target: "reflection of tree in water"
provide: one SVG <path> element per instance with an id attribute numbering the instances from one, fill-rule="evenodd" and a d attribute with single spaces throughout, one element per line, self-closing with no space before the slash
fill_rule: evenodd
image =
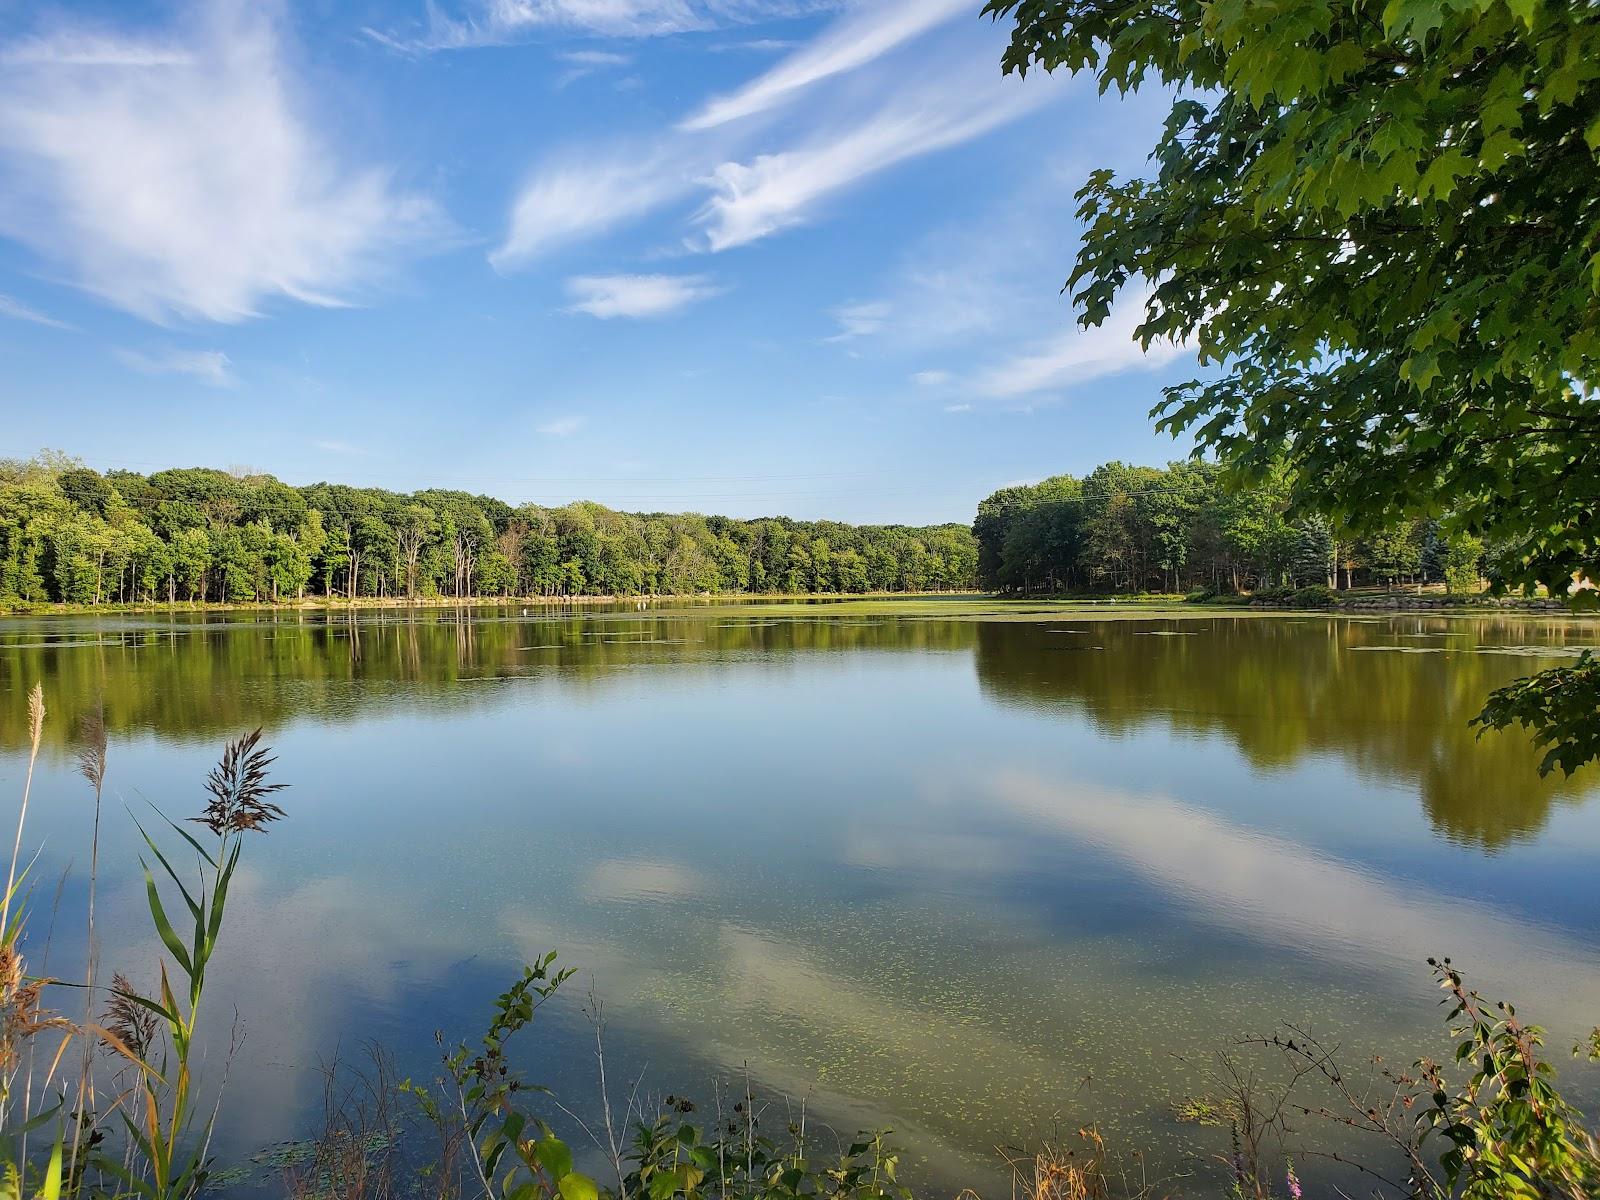
<path id="1" fill-rule="evenodd" d="M 374 613 L 287 613 L 275 619 L 17 621 L 0 626 L 0 750 L 16 750 L 25 736 L 26 693 L 35 680 L 43 683 L 51 716 L 45 735 L 59 754 L 72 740 L 81 715 L 103 698 L 107 725 L 113 736 L 146 733 L 174 740 L 212 741 L 255 725 L 280 726 L 292 720 L 351 721 L 381 709 L 458 710 L 492 701 L 492 693 L 471 685 L 487 678 L 550 678 L 565 686 L 600 687 L 629 678 L 627 672 L 654 666 L 700 671 L 743 660 L 781 660 L 801 653 L 872 650 L 969 651 L 975 634 L 968 623 L 763 617 L 757 609 L 717 615 L 586 612 L 509 618 L 503 611 L 478 609 Z"/>
<path id="2" fill-rule="evenodd" d="M 1124 734 L 1157 724 L 1181 733 L 1226 735 L 1252 764 L 1262 768 L 1287 766 L 1315 753 L 1336 753 L 1360 775 L 1414 782 L 1433 826 L 1452 840 L 1494 849 L 1539 832 L 1556 801 L 1574 802 L 1593 789 L 1597 776 L 1592 768 L 1568 780 L 1536 776 L 1537 756 L 1519 733 L 1491 734 L 1480 740 L 1468 724 L 1492 689 L 1541 665 L 1531 653 L 1483 653 L 1484 648 L 1536 647 L 1554 650 L 1595 642 L 1600 629 L 1573 622 L 1507 619 L 1468 620 L 1419 617 L 1376 622 L 1275 618 L 980 625 L 977 634 L 977 673 L 985 693 L 1007 702 L 1072 709 L 1107 734 Z"/>
<path id="3" fill-rule="evenodd" d="M 62 753 L 84 713 L 102 696 L 111 733 L 210 741 L 258 724 L 355 720 L 383 709 L 454 711 L 494 702 L 497 692 L 473 685 L 487 678 L 539 678 L 578 688 L 606 687 L 651 667 L 704 672 L 747 660 L 774 666 L 803 654 L 853 651 L 976 652 L 978 677 L 987 695 L 1012 703 L 1069 708 L 1109 735 L 1159 725 L 1194 734 L 1224 733 L 1257 767 L 1287 766 L 1315 753 L 1334 753 L 1372 778 L 1414 781 L 1431 821 L 1447 837 L 1492 849 L 1540 830 L 1556 800 L 1574 801 L 1595 783 L 1594 769 L 1570 781 L 1538 779 L 1526 740 L 1514 732 L 1478 740 L 1467 724 L 1491 688 L 1539 666 L 1535 658 L 1473 652 L 1484 646 L 1560 647 L 1595 642 L 1596 626 L 1543 619 L 1454 620 L 1424 617 L 1371 622 L 1284 618 L 1098 621 L 1065 613 L 1040 623 L 771 616 L 746 607 L 735 612 L 509 614 L 497 610 L 286 614 L 274 619 L 19 621 L 0 626 L 0 751 L 19 747 L 28 686 L 42 680 L 52 715 L 45 734 Z"/>

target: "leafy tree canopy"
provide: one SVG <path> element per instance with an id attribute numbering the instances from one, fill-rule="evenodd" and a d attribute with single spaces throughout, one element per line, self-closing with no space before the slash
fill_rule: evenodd
<path id="1" fill-rule="evenodd" d="M 1285 455 L 1297 503 L 1355 531 L 1395 527 L 1406 517 L 1442 517 L 1458 532 L 1515 545 L 1506 585 L 1566 594 L 1575 577 L 1600 581 L 1600 170 L 1600 6 L 1551 0 L 1390 0 L 1386 5 L 1343 0 L 989 0 L 986 13 L 1016 20 L 1005 69 L 1092 70 L 1104 92 L 1157 84 L 1172 89 L 1172 107 L 1143 178 L 1096 171 L 1079 194 L 1084 246 L 1067 285 L 1087 325 L 1100 323 L 1123 288 L 1148 288 L 1141 340 L 1179 339 L 1195 347 L 1211 375 L 1168 389 L 1156 412 L 1164 429 L 1193 432 L 1200 452 L 1214 452 L 1241 478 L 1263 480 Z"/>

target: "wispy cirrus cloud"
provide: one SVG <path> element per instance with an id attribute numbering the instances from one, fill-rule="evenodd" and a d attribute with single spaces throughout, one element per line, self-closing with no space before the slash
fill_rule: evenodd
<path id="1" fill-rule="evenodd" d="M 8 295 L 0 294 L 0 317 L 26 322 L 63 330 L 76 328 L 66 322 L 59 320 Z"/>
<path id="2" fill-rule="evenodd" d="M 570 415 L 551 419 L 536 426 L 535 431 L 540 435 L 552 437 L 567 437 L 577 432 L 584 426 L 584 417 L 575 415 Z"/>
<path id="3" fill-rule="evenodd" d="M 10 67 L 29 66 L 151 67 L 192 65 L 193 55 L 181 46 L 132 38 L 117 38 L 97 31 L 65 29 L 52 36 L 24 37 L 0 50 L 0 66 Z"/>
<path id="4" fill-rule="evenodd" d="M 603 148 L 575 147 L 536 166 L 513 203 L 507 236 L 489 258 L 496 269 L 514 269 L 561 246 L 616 230 L 674 202 L 701 198 L 683 245 L 691 252 L 722 251 L 812 220 L 823 201 L 894 165 L 974 139 L 1045 104 L 1068 84 L 1064 78 L 1036 75 L 1025 80 L 1003 77 L 995 66 L 995 47 L 985 40 L 949 37 L 908 66 L 909 43 L 964 10 L 952 0 L 885 0 L 842 17 L 748 86 L 645 140 Z M 740 120 L 774 108 L 801 90 L 820 88 L 827 93 L 781 122 Z"/>
<path id="5" fill-rule="evenodd" d="M 317 132 L 305 91 L 282 48 L 285 35 L 275 9 L 225 0 L 191 9 L 193 24 L 159 39 L 67 25 L 15 44 L 0 57 L 0 231 L 29 247 L 54 269 L 111 305 L 155 321 L 177 318 L 232 322 L 256 315 L 273 298 L 333 306 L 387 273 L 398 250 L 438 238 L 448 225 L 431 200 L 401 190 L 383 167 L 351 165 Z"/>
<path id="6" fill-rule="evenodd" d="M 610 51 L 588 49 L 563 52 L 556 56 L 569 67 L 555 82 L 557 87 L 564 87 L 576 81 L 603 71 L 617 70 L 632 64 L 634 56 Z"/>
<path id="7" fill-rule="evenodd" d="M 451 10 L 429 3 L 426 21 L 408 30 L 367 28 L 363 31 L 377 42 L 407 53 L 458 50 L 515 43 L 544 32 L 562 31 L 614 37 L 649 37 L 697 32 L 808 15 L 838 7 L 840 0 L 476 0 Z"/>
<path id="8" fill-rule="evenodd" d="M 610 51 L 590 50 L 567 51 L 559 55 L 562 60 L 575 65 L 591 67 L 626 66 L 633 62 L 633 55 Z"/>
<path id="9" fill-rule="evenodd" d="M 1091 329 L 1071 328 L 1048 340 L 980 373 L 973 383 L 979 392 L 993 398 L 1010 399 L 1058 389 L 1134 369 L 1155 369 L 1190 353 L 1186 348 L 1166 341 L 1156 341 L 1147 349 L 1141 347 L 1133 334 L 1144 319 L 1146 292 L 1131 288 L 1119 298 L 1105 322 Z"/>
<path id="10" fill-rule="evenodd" d="M 706 129 L 754 115 L 790 99 L 797 93 L 822 80 L 859 68 L 961 13 L 971 14 L 970 0 L 893 0 L 862 8 L 830 26 L 822 35 L 737 91 L 713 100 L 680 124 L 679 128 L 691 131 Z"/>
<path id="11" fill-rule="evenodd" d="M 931 369 L 917 372 L 911 376 L 912 381 L 923 387 L 939 387 L 951 381 L 952 375 L 949 371 L 940 369 Z"/>
<path id="12" fill-rule="evenodd" d="M 841 342 L 872 335 L 881 330 L 888 321 L 892 313 L 892 306 L 883 300 L 843 305 L 834 309 L 831 314 L 839 327 L 839 332 L 825 340 L 832 342 Z"/>
<path id="13" fill-rule="evenodd" d="M 723 290 L 706 275 L 675 275 L 638 275 L 582 276 L 567 280 L 567 290 L 573 298 L 569 311 L 587 314 L 601 319 L 658 317 L 674 313 L 698 301 L 717 295 Z"/>
<path id="14" fill-rule="evenodd" d="M 658 148 L 626 152 L 619 148 L 604 158 L 558 158 L 540 166 L 532 174 L 514 204 L 506 237 L 488 258 L 497 271 L 521 267 L 554 247 L 605 232 L 693 192 L 696 167 L 688 160 Z"/>
<path id="15" fill-rule="evenodd" d="M 222 351 L 191 351 L 170 349 L 151 353 L 127 350 L 116 350 L 115 355 L 125 366 L 145 374 L 187 376 L 210 386 L 229 387 L 235 384 L 231 360 Z"/>
<path id="16" fill-rule="evenodd" d="M 1066 81 L 1050 76 L 1019 79 L 1001 76 L 986 59 L 964 58 L 929 71 L 927 79 L 895 90 L 865 117 L 850 114 L 812 132 L 796 145 L 743 162 L 722 162 L 706 181 L 714 193 L 697 216 L 704 248 L 716 252 L 743 245 L 811 219 L 820 202 L 898 163 L 972 140 L 1037 108 L 1058 93 Z"/>
<path id="17" fill-rule="evenodd" d="M 735 41 L 720 42 L 705 47 L 709 50 L 720 53 L 737 52 L 774 53 L 794 48 L 798 43 L 790 39 L 770 38 L 748 38 Z"/>

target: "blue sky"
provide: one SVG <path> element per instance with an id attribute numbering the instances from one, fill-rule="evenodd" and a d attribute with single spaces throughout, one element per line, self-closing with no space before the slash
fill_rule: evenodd
<path id="1" fill-rule="evenodd" d="M 1162 384 L 1192 376 L 1193 358 L 1166 346 L 1143 356 L 1129 339 L 1138 295 L 1100 331 L 1079 332 L 1059 289 L 1075 252 L 1074 191 L 1095 166 L 1139 171 L 1163 111 L 1159 96 L 1102 100 L 1088 78 L 1003 78 L 997 66 L 1007 31 L 978 16 L 981 0 L 323 0 L 44 4 L 0 0 L 0 454 L 62 448 L 97 466 L 247 465 L 301 484 L 323 478 L 397 488 L 451 486 L 548 504 L 589 497 L 622 508 L 913 522 L 964 520 L 994 487 L 1118 458 L 1160 463 L 1186 449 L 1153 432 L 1146 414 Z"/>

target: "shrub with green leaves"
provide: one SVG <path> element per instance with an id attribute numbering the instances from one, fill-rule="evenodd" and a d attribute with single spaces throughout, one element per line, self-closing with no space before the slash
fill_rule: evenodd
<path id="1" fill-rule="evenodd" d="M 1449 1193 L 1467 1200 L 1588 1200 L 1600 1187 L 1600 1144 L 1556 1088 L 1554 1068 L 1539 1056 L 1545 1031 L 1520 1020 L 1510 1003 L 1489 1004 L 1465 986 L 1461 973 L 1446 959 L 1433 963 L 1441 988 L 1445 991 L 1456 1045 L 1455 1062 L 1471 1066 L 1467 1080 L 1452 1086 L 1443 1067 L 1429 1061 L 1421 1064 L 1422 1077 L 1430 1093 L 1421 1121 L 1448 1145 L 1441 1158 Z"/>
<path id="2" fill-rule="evenodd" d="M 431 1085 L 403 1084 L 404 1091 L 415 1098 L 423 1114 L 438 1128 L 448 1130 L 460 1124 L 473 1193 L 491 1200 L 597 1200 L 599 1189 L 592 1178 L 574 1170 L 572 1152 L 545 1120 L 531 1112 L 523 1099 L 548 1091 L 542 1087 L 527 1084 L 509 1063 L 508 1042 L 532 1023 L 536 1012 L 572 973 L 570 969 L 553 970 L 556 954 L 552 951 L 525 968 L 520 979 L 496 999 L 494 1016 L 478 1044 L 460 1043 L 444 1056 L 445 1077 Z"/>

